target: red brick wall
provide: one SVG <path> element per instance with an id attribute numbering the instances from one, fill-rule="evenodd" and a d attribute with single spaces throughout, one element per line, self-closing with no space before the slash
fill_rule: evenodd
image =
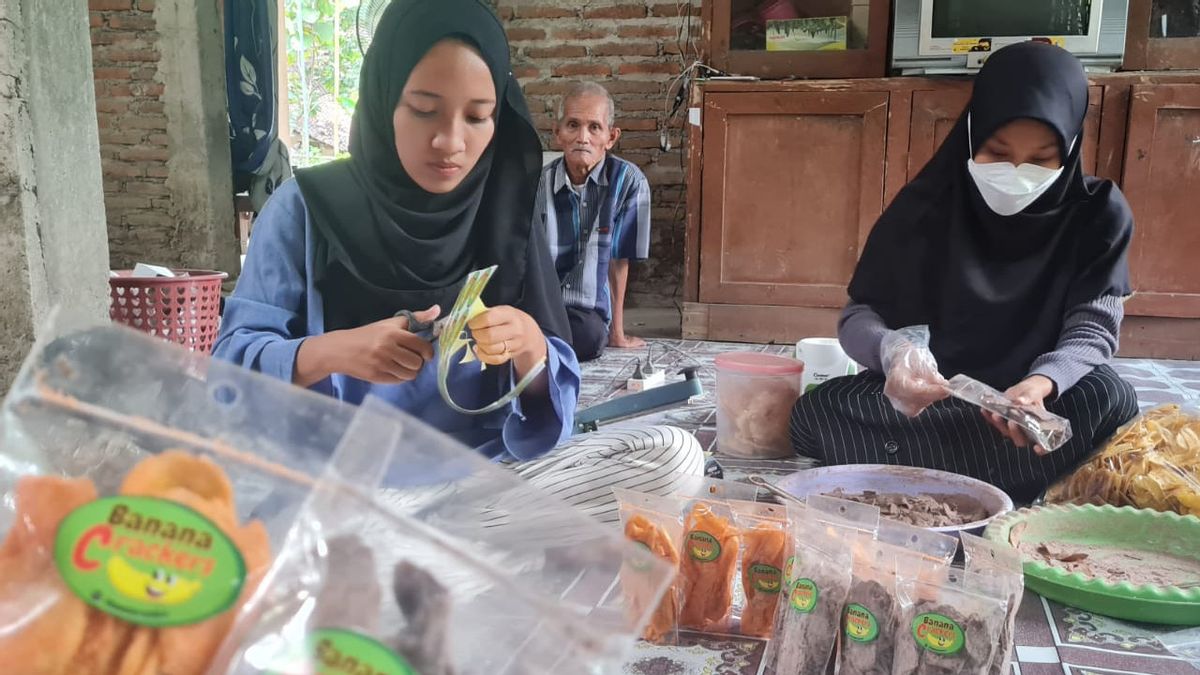
<path id="1" fill-rule="evenodd" d="M 587 79 L 605 84 L 616 100 L 618 125 L 624 132 L 615 153 L 643 167 L 653 190 L 653 232 L 650 261 L 633 266 L 631 292 L 663 299 L 678 295 L 682 279 L 685 183 L 681 150 L 684 144 L 680 133 L 686 110 L 675 119 L 671 133 L 671 152 L 661 151 L 659 131 L 665 117 L 667 89 L 685 65 L 678 38 L 682 22 L 691 21 L 691 38 L 700 46 L 699 0 L 596 0 L 585 4 L 575 0 L 499 0 L 497 9 L 506 24 L 514 53 L 513 64 L 548 148 L 554 148 L 549 133 L 561 94 L 576 80 Z"/>
<path id="2" fill-rule="evenodd" d="M 169 173 L 167 165 L 170 155 L 163 95 L 164 88 L 159 75 L 159 36 L 153 14 L 156 0 L 89 0 L 95 90 L 111 260 L 113 267 L 125 267 L 137 261 L 159 261 L 169 264 L 179 264 L 171 242 L 175 227 L 169 212 L 170 192 L 165 183 Z"/>

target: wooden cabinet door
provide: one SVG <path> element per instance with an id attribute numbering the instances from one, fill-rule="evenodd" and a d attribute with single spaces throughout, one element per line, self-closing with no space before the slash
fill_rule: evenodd
<path id="1" fill-rule="evenodd" d="M 1127 304 L 1126 312 L 1133 315 L 1200 319 L 1200 217 L 1196 216 L 1200 190 L 1200 84 L 1156 85 L 1136 85 L 1132 89 L 1122 188 L 1132 208 L 1135 220 L 1135 232 L 1130 257 L 1131 271 L 1136 294 Z"/>
<path id="2" fill-rule="evenodd" d="M 715 93 L 705 96 L 700 271 L 700 302 L 803 307 L 841 307 L 846 299 L 846 290 L 865 238 L 882 210 L 885 137 L 887 130 L 888 92 L 821 91 L 766 93 Z"/>
<path id="3" fill-rule="evenodd" d="M 907 180 L 911 182 L 932 157 L 951 130 L 968 103 L 971 93 L 969 88 L 959 89 L 920 90 L 913 92 L 907 172 Z M 1083 171 L 1089 175 L 1094 175 L 1097 167 L 1097 147 L 1099 142 L 1103 86 L 1090 86 L 1088 108 L 1083 131 Z"/>

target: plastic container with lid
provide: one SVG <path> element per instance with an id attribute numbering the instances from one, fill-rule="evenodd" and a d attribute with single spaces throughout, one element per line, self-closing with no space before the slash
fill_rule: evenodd
<path id="1" fill-rule="evenodd" d="M 730 352 L 716 357 L 717 381 L 717 431 L 719 452 L 733 456 L 751 458 L 775 458 L 794 454 L 789 435 L 791 411 L 800 395 L 804 364 L 797 360 L 782 356 L 752 352 Z"/>

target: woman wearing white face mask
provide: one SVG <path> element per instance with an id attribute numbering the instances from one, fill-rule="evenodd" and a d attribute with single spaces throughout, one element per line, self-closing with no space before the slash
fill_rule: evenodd
<path id="1" fill-rule="evenodd" d="M 908 464 L 965 473 L 1005 488 L 1016 500 L 1029 500 L 1137 413 L 1136 393 L 1108 365 L 1117 348 L 1124 298 L 1131 293 L 1126 255 L 1132 233 L 1132 213 L 1115 184 L 1082 175 L 1080 137 L 1087 106 L 1087 81 L 1079 61 L 1059 47 L 1029 42 L 999 50 L 978 74 L 969 107 L 929 164 L 896 198 L 873 229 L 849 288 L 850 301 L 841 318 L 839 337 L 849 355 L 869 368 L 866 373 L 832 381 L 803 397 L 795 407 L 792 428 L 796 451 L 830 463 Z M 1071 420 L 1075 438 L 1052 454 L 1032 445 L 1021 431 L 947 396 L 945 378 L 961 373 L 977 378 L 1025 404 L 1044 407 Z M 902 328 L 929 326 L 927 346 Z"/>

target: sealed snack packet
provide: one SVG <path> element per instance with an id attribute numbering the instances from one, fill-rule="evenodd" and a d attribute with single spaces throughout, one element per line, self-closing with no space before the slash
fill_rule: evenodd
<path id="1" fill-rule="evenodd" d="M 1068 475 L 1049 488 L 1044 496 L 1045 502 L 1128 506 L 1200 516 L 1200 400 L 1183 407 L 1174 404 L 1161 406 L 1145 413 L 1117 431 L 1101 450 Z"/>
<path id="2" fill-rule="evenodd" d="M 956 550 L 956 542 L 953 537 L 892 521 L 882 520 L 875 541 L 859 541 L 852 544 L 853 576 L 843 616 L 843 628 L 838 647 L 837 672 L 867 675 L 888 675 L 892 668 L 892 657 L 897 639 L 896 612 L 896 570 L 924 561 L 933 561 L 948 565 Z M 810 498 L 808 507 L 825 509 L 827 504 L 836 504 L 839 511 L 850 508 L 837 499 L 825 497 L 816 501 Z"/>
<path id="3" fill-rule="evenodd" d="M 1014 403 L 1003 393 L 983 383 L 961 374 L 955 376 L 949 380 L 948 390 L 951 396 L 975 405 L 986 411 L 993 413 L 1018 426 L 1038 445 L 1050 452 L 1058 449 L 1072 438 L 1073 433 L 1069 420 L 1038 407 Z"/>
<path id="4" fill-rule="evenodd" d="M 626 538 L 642 546 L 671 566 L 672 571 L 678 570 L 680 562 L 679 551 L 683 536 L 683 524 L 675 501 L 668 497 L 615 488 L 613 492 L 617 500 L 622 527 Z M 654 584 L 649 583 L 644 566 L 631 564 L 623 567 L 620 573 L 621 586 L 632 612 L 643 613 L 648 605 L 655 607 L 642 634 L 643 639 L 658 644 L 674 644 L 677 640 L 681 590 L 675 582 L 662 594 L 661 601 L 656 601 Z"/>
<path id="5" fill-rule="evenodd" d="M 359 664 L 355 672 L 469 675 L 551 672 L 591 672 L 613 664 L 646 628 L 670 584 L 673 568 L 655 553 L 547 495 L 437 431 L 373 398 L 363 404 L 287 539 L 266 582 L 245 611 L 222 652 L 221 672 L 230 675 L 264 672 L 307 675 L 331 664 Z"/>
<path id="6" fill-rule="evenodd" d="M 738 632 L 743 635 L 758 637 L 770 637 L 773 631 L 777 608 L 783 587 L 782 571 L 786 561 L 791 555 L 791 543 L 788 528 L 788 513 L 783 505 L 737 501 L 730 501 L 734 520 L 740 531 L 743 545 L 741 564 L 741 578 L 744 597 Z"/>
<path id="7" fill-rule="evenodd" d="M 1018 551 L 1010 545 L 990 541 L 968 533 L 961 533 L 960 537 L 965 556 L 966 572 L 976 575 L 971 579 L 994 578 L 1001 588 L 1006 605 L 1007 617 L 998 641 L 998 648 L 989 671 L 990 675 L 999 675 L 1010 672 L 1010 665 L 1015 644 L 1015 621 L 1024 593 L 1024 577 L 1021 557 Z"/>
<path id="8" fill-rule="evenodd" d="M 816 512 L 790 503 L 788 509 L 794 554 L 787 576 L 785 596 L 778 605 L 773 639 L 768 648 L 767 660 L 776 673 L 825 673 L 833 653 L 841 623 L 842 610 L 852 577 L 852 558 L 850 546 L 853 541 L 870 539 L 871 533 L 846 525 L 821 521 Z"/>
<path id="9" fill-rule="evenodd" d="M 1007 604 L 1003 584 L 991 575 L 972 572 L 959 573 L 940 563 L 926 563 L 915 568 L 900 569 L 897 587 L 898 605 L 897 636 L 892 675 L 986 675 L 991 672 L 1006 619 Z"/>
<path id="10" fill-rule="evenodd" d="M 203 357 L 128 329 L 106 326 L 73 332 L 35 348 L 0 410 L 0 539 L 0 670 L 31 675 L 162 675 L 197 675 L 208 672 L 240 609 L 260 585 L 270 565 L 274 541 L 281 541 L 311 486 L 307 474 L 334 446 L 320 444 L 332 434 L 311 429 L 313 414 L 334 430 L 350 418 L 351 407 L 304 393 L 284 383 Z M 269 422 L 245 417 L 243 408 L 230 404 L 242 398 Z"/>
<path id="11" fill-rule="evenodd" d="M 752 501 L 759 491 L 755 486 L 713 479 L 701 479 L 692 487 L 676 494 L 684 513 L 684 536 L 679 579 L 683 600 L 680 622 L 681 627 L 704 632 L 728 632 L 734 601 L 734 594 L 741 543 L 741 536 L 734 522 L 728 499 Z"/>

